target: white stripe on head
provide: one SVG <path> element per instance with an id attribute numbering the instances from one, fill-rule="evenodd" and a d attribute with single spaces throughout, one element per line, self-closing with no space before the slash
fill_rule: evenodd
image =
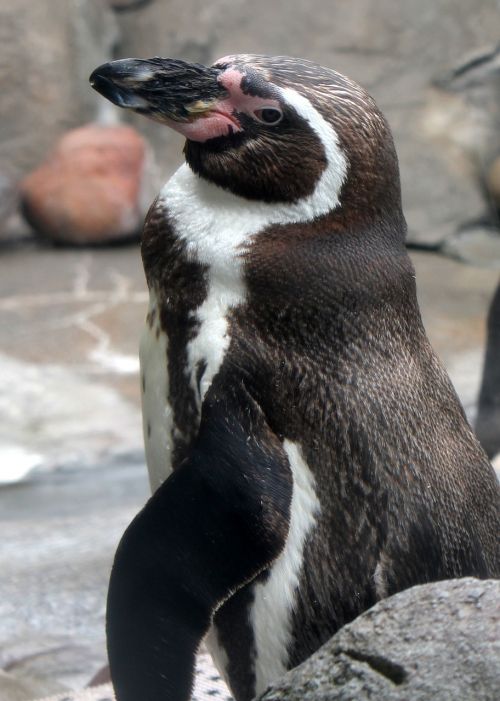
<path id="1" fill-rule="evenodd" d="M 307 99 L 291 88 L 280 89 L 282 96 L 310 126 L 322 143 L 325 153 L 327 164 L 312 194 L 294 203 L 270 203 L 253 201 L 234 194 L 194 174 L 187 164 L 182 165 L 162 189 L 160 197 L 167 207 L 178 236 L 186 242 L 189 252 L 202 263 L 213 265 L 217 259 L 226 267 L 229 251 L 235 253 L 256 234 L 273 224 L 305 223 L 326 214 L 339 206 L 341 189 L 347 175 L 348 163 L 334 129 Z"/>
<path id="2" fill-rule="evenodd" d="M 346 156 L 340 147 L 338 136 L 334 129 L 313 106 L 309 100 L 291 88 L 285 88 L 280 90 L 286 102 L 293 107 L 298 114 L 307 121 L 309 125 L 319 138 L 325 151 L 327 166 L 323 172 L 312 194 L 291 207 L 300 208 L 302 217 L 297 221 L 308 221 L 327 213 L 339 206 L 341 189 L 347 175 L 348 164 Z"/>

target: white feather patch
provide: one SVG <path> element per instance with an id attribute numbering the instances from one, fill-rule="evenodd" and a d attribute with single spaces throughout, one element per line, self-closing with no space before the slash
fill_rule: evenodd
<path id="1" fill-rule="evenodd" d="M 217 670 L 226 683 L 229 684 L 229 681 L 227 673 L 228 665 L 228 657 L 226 652 L 219 642 L 218 637 L 218 632 L 215 626 L 212 624 L 209 629 L 209 630 L 204 639 L 205 644 L 212 658 L 214 664 Z"/>
<path id="2" fill-rule="evenodd" d="M 493 457 L 491 462 L 493 466 L 496 471 L 499 478 L 500 480 L 500 453 L 497 454 L 497 455 Z"/>
<path id="3" fill-rule="evenodd" d="M 157 298 L 154 290 L 150 290 L 149 314 L 154 314 L 155 322 L 152 327 L 146 324 L 141 337 L 139 352 L 141 371 L 141 392 L 143 427 L 146 457 L 151 489 L 153 493 L 169 475 L 172 469 L 171 461 L 172 443 L 173 413 L 168 401 L 169 382 L 168 378 L 167 359 L 168 338 L 166 334 L 161 328 L 159 321 L 159 314 Z M 159 329 L 158 338 L 155 332 Z"/>
<path id="4" fill-rule="evenodd" d="M 300 447 L 295 443 L 285 440 L 283 446 L 288 457 L 293 477 L 293 490 L 291 506 L 291 516 L 289 533 L 284 550 L 271 568 L 268 579 L 263 583 L 256 583 L 254 590 L 254 602 L 251 610 L 250 619 L 254 631 L 256 651 L 255 669 L 256 681 L 255 695 L 261 694 L 269 684 L 284 674 L 288 667 L 288 651 L 291 641 L 291 618 L 303 563 L 303 555 L 306 539 L 313 529 L 320 506 L 314 487 L 314 478 L 301 453 Z"/>

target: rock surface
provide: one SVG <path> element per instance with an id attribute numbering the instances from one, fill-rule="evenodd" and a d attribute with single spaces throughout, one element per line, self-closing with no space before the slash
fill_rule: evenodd
<path id="1" fill-rule="evenodd" d="M 118 35 L 113 13 L 102 0 L 3 0 L 0 4 L 0 72 L 2 79 L 2 98 L 0 108 L 0 173 L 6 168 L 9 175 L 15 178 L 24 175 L 45 157 L 59 136 L 69 128 L 94 118 L 99 104 L 88 85 L 88 75 L 95 66 L 109 59 Z"/>
<path id="2" fill-rule="evenodd" d="M 16 678 L 45 683 L 46 689 L 33 692 L 28 698 L 47 695 L 63 688 L 83 688 L 105 663 L 104 624 L 106 593 L 112 559 L 121 534 L 148 496 L 148 484 L 143 464 L 124 460 L 120 462 L 102 462 L 84 470 L 66 469 L 52 474 L 34 476 L 24 483 L 0 489 L 0 525 L 2 536 L 0 547 L 0 619 L 0 667 Z M 10 697 L 0 694 L 2 701 Z"/>
<path id="3" fill-rule="evenodd" d="M 47 239 L 61 243 L 86 244 L 105 243 L 138 235 L 143 222 L 145 203 L 145 186 L 147 169 L 145 140 L 130 126 L 103 126 L 92 124 L 68 132 L 58 142 L 53 152 L 43 164 L 27 176 L 21 183 L 21 196 L 23 212 L 33 228 Z"/>
<path id="4" fill-rule="evenodd" d="M 29 678 L 18 678 L 15 674 L 11 674 L 0 670 L 0 698 L 3 701 L 30 701 L 35 698 L 40 698 L 62 691 L 62 686 L 46 680 L 41 680 Z"/>
<path id="5" fill-rule="evenodd" d="M 17 189 L 13 178 L 8 176 L 7 173 L 0 171 L 0 239 L 3 238 L 3 233 L 5 226 L 5 222 L 11 217 L 17 206 Z"/>
<path id="6" fill-rule="evenodd" d="M 373 701 L 493 701 L 498 698 L 500 679 L 500 581 L 468 578 L 418 586 L 382 601 L 341 630 L 313 656 L 274 685 L 260 697 L 262 701 Z"/>
<path id="7" fill-rule="evenodd" d="M 493 268 L 500 270 L 500 230 L 489 227 L 479 225 L 469 227 L 447 237 L 441 246 L 441 251 L 449 256 L 475 265 Z"/>
<path id="8" fill-rule="evenodd" d="M 49 471 L 62 466 L 81 467 L 132 456 L 136 459 L 143 453 L 139 385 L 138 339 L 147 310 L 147 293 L 137 247 L 105 249 L 97 251 L 44 249 L 29 246 L 19 249 L 7 248 L 0 257 L 0 381 L 4 389 L 0 396 L 0 483 L 12 483 L 26 478 L 33 471 Z"/>

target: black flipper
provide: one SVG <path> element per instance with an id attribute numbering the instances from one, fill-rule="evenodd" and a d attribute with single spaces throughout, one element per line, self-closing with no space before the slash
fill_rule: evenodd
<path id="1" fill-rule="evenodd" d="M 278 438 L 271 432 L 260 409 L 240 386 L 232 395 L 205 399 L 199 435 L 190 456 L 156 492 L 125 532 L 116 554 L 108 593 L 107 632 L 111 674 L 118 701 L 187 701 L 190 697 L 196 651 L 210 624 L 213 613 L 224 600 L 268 566 L 283 549 L 288 532 L 292 491 L 292 478 L 287 457 Z"/>

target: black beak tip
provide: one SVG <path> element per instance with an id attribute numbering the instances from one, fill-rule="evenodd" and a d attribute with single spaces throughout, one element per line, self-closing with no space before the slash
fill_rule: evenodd
<path id="1" fill-rule="evenodd" d="M 144 99 L 140 98 L 131 87 L 126 88 L 119 84 L 118 80 L 119 75 L 112 63 L 105 63 L 94 70 L 89 78 L 90 86 L 104 97 L 116 105 L 123 108 L 140 109 L 146 106 Z"/>
<path id="2" fill-rule="evenodd" d="M 107 73 L 109 73 L 109 63 L 105 63 L 97 67 L 91 74 L 89 78 L 90 85 L 95 88 L 98 89 L 97 87 L 101 78 L 106 76 Z"/>

